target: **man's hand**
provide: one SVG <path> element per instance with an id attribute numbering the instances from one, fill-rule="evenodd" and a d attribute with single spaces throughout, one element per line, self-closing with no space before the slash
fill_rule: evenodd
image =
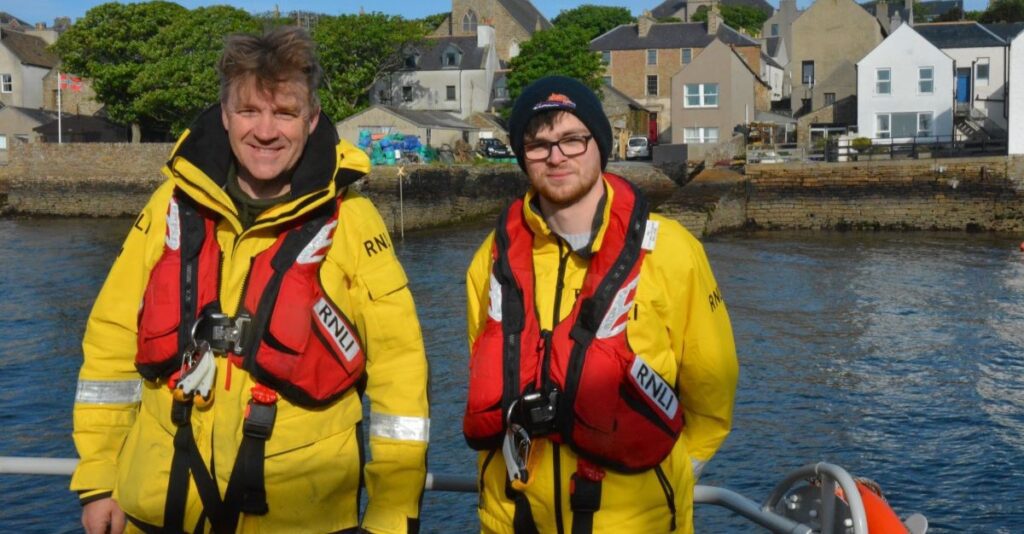
<path id="1" fill-rule="evenodd" d="M 82 516 L 82 524 L 87 534 L 120 534 L 124 532 L 126 519 L 124 513 L 113 499 L 109 497 L 88 503 L 83 507 Z"/>

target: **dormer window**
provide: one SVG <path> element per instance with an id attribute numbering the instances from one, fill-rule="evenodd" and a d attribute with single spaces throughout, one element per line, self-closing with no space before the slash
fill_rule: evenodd
<path id="1" fill-rule="evenodd" d="M 477 30 L 478 21 L 477 16 L 473 10 L 469 10 L 463 18 L 462 22 L 462 26 L 463 32 L 470 33 L 475 33 Z"/>
<path id="2" fill-rule="evenodd" d="M 419 60 L 420 54 L 417 52 L 413 52 L 406 55 L 404 63 L 405 68 L 414 69 L 418 67 Z"/>
<path id="3" fill-rule="evenodd" d="M 462 52 L 456 47 L 452 45 L 448 45 L 442 54 L 442 65 L 446 68 L 453 68 L 461 66 Z"/>

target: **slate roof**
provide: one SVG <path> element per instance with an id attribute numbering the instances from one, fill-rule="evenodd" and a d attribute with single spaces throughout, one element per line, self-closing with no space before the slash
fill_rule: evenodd
<path id="1" fill-rule="evenodd" d="M 637 24 L 621 25 L 592 40 L 590 46 L 591 51 L 651 49 L 690 48 L 704 48 L 714 40 L 715 36 L 709 35 L 703 22 L 694 23 L 660 23 L 652 25 L 646 37 L 641 38 L 638 33 Z M 740 33 L 723 23 L 717 33 L 717 38 L 727 45 L 742 46 L 761 46 L 757 41 Z"/>
<path id="2" fill-rule="evenodd" d="M 407 70 L 435 70 L 452 69 L 475 70 L 483 69 L 487 48 L 477 47 L 477 36 L 466 36 L 462 37 L 448 37 L 428 38 L 419 46 L 414 49 L 421 55 L 416 69 Z M 462 59 L 460 65 L 453 67 L 445 67 L 443 61 L 443 54 L 449 45 L 455 45 L 462 53 Z"/>
<path id="3" fill-rule="evenodd" d="M 960 48 L 993 47 L 1004 46 L 1006 42 L 1000 37 L 977 22 L 972 21 L 968 22 L 921 24 L 913 26 L 916 31 L 939 49 Z"/>
<path id="4" fill-rule="evenodd" d="M 908 18 L 909 13 L 902 2 L 894 1 L 887 2 L 887 12 L 885 15 L 890 18 L 896 13 L 898 12 L 901 20 L 906 21 Z M 877 2 L 875 1 L 859 4 L 873 16 L 877 16 Z"/>
<path id="5" fill-rule="evenodd" d="M 4 45 L 24 64 L 48 68 L 52 68 L 58 64 L 58 57 L 48 51 L 46 42 L 41 38 L 14 31 L 0 31 L 0 42 Z"/>
<path id="6" fill-rule="evenodd" d="M 766 63 L 777 68 L 784 69 L 779 63 L 766 53 L 762 52 L 761 55 L 761 60 Z"/>
<path id="7" fill-rule="evenodd" d="M 1000 23 L 984 24 L 983 26 L 1008 42 L 1015 38 L 1024 28 L 1024 22 L 1017 22 L 1013 23 Z"/>
<path id="8" fill-rule="evenodd" d="M 380 106 L 380 107 L 417 125 L 423 127 L 440 127 L 458 129 L 478 130 L 478 128 L 465 122 L 450 112 L 413 110 L 404 109 L 387 106 Z"/>
<path id="9" fill-rule="evenodd" d="M 519 24 L 532 34 L 535 29 L 536 21 L 540 20 L 541 29 L 550 29 L 552 25 L 529 0 L 497 0 Z"/>
<path id="10" fill-rule="evenodd" d="M 12 111 L 16 111 L 26 116 L 39 124 L 45 124 L 57 119 L 57 112 L 34 108 L 28 108 L 16 106 L 8 106 L 4 109 L 10 108 Z"/>
<path id="11" fill-rule="evenodd" d="M 666 0 L 651 10 L 651 16 L 657 19 L 671 17 L 688 4 L 686 0 Z M 722 5 L 733 7 L 739 6 L 755 8 L 770 16 L 774 13 L 774 7 L 765 0 L 721 0 Z"/>
<path id="12" fill-rule="evenodd" d="M 14 16 L 7 12 L 0 11 L 0 25 L 17 27 L 32 28 L 33 26 L 27 22 Z"/>
<path id="13" fill-rule="evenodd" d="M 635 109 L 646 110 L 646 107 L 638 102 L 634 99 L 609 84 L 604 83 L 601 88 L 604 93 L 608 95 L 611 95 L 626 102 L 628 106 Z"/>

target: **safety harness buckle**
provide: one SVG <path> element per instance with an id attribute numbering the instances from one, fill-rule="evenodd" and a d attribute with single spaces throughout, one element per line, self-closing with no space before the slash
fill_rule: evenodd
<path id="1" fill-rule="evenodd" d="M 524 395 L 514 402 L 509 411 L 508 423 L 515 423 L 525 429 L 531 437 L 543 436 L 554 432 L 557 413 L 557 408 L 559 392 L 556 388 L 546 393 L 538 392 L 531 392 Z"/>
<path id="2" fill-rule="evenodd" d="M 264 440 L 269 439 L 276 419 L 276 410 L 277 394 L 273 390 L 261 385 L 257 385 L 250 389 L 252 397 L 248 404 L 243 425 L 243 434 L 248 437 Z"/>
<path id="3" fill-rule="evenodd" d="M 213 351 L 221 355 L 229 353 L 243 354 L 245 349 L 245 343 L 252 317 L 244 313 L 236 317 L 232 317 L 220 312 L 204 310 L 192 327 L 192 342 L 196 344 L 205 341 Z"/>

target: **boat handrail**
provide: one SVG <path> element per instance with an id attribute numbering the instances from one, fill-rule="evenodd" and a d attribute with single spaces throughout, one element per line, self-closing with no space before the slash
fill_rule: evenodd
<path id="1" fill-rule="evenodd" d="M 780 515 L 733 491 L 722 487 L 701 485 L 696 485 L 694 489 L 694 504 L 716 505 L 725 508 L 777 534 L 812 534 L 813 528 Z M 71 476 L 78 462 L 76 458 L 48 458 L 0 456 L 0 474 L 43 475 Z M 477 491 L 477 482 L 474 476 L 444 474 L 428 472 L 424 489 L 430 491 L 447 491 L 472 493 Z"/>

